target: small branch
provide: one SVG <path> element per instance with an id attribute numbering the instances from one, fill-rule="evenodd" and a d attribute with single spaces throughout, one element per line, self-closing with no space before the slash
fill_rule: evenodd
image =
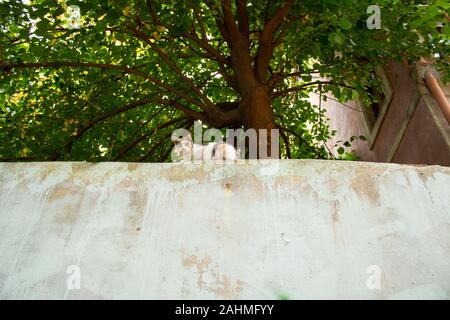
<path id="1" fill-rule="evenodd" d="M 240 30 L 237 26 L 232 13 L 231 2 L 231 0 L 222 0 L 222 11 L 224 18 L 225 25 L 228 31 L 228 35 L 232 38 L 241 34 Z"/>
<path id="2" fill-rule="evenodd" d="M 159 18 L 156 13 L 152 5 L 152 1 L 154 0 L 146 0 L 146 2 L 147 8 L 152 18 L 152 22 L 157 25 L 161 23 L 160 22 Z"/>
<path id="3" fill-rule="evenodd" d="M 357 108 L 351 106 L 342 102 L 338 101 L 338 100 L 333 98 L 326 95 L 322 95 L 327 98 L 326 99 L 334 101 L 352 110 L 359 112 L 363 112 L 363 111 Z M 316 92 L 312 92 L 317 95 L 319 94 Z"/>
<path id="4" fill-rule="evenodd" d="M 90 68 L 88 67 L 95 68 L 108 69 L 120 71 L 131 74 L 134 74 L 145 79 L 166 90 L 200 107 L 201 106 L 205 106 L 200 102 L 186 94 L 162 82 L 156 78 L 146 74 L 143 72 L 134 68 L 124 66 L 108 64 L 104 64 L 83 62 L 73 62 L 58 61 L 54 62 L 25 63 L 10 63 L 0 62 L 0 69 L 4 69 L 7 70 L 11 68 L 32 68 L 53 67 L 57 68 L 61 67 Z"/>
<path id="5" fill-rule="evenodd" d="M 166 161 L 168 157 L 171 152 L 171 148 L 169 147 L 161 156 L 159 160 L 159 162 L 165 162 L 165 159 Z"/>
<path id="6" fill-rule="evenodd" d="M 273 51 L 276 45 L 273 40 L 273 35 L 279 26 L 283 21 L 284 18 L 289 12 L 294 3 L 294 0 L 287 0 L 284 4 L 275 14 L 270 21 L 266 23 L 264 29 L 261 33 L 259 39 L 259 44 L 258 51 L 256 57 L 255 73 L 257 78 L 259 82 L 265 83 L 270 61 L 272 57 Z"/>
<path id="7" fill-rule="evenodd" d="M 279 131 L 284 131 L 289 133 L 298 138 L 301 143 L 302 143 L 318 157 L 320 158 L 320 154 L 319 154 L 314 146 L 312 146 L 306 142 L 302 136 L 294 131 L 290 130 L 287 128 L 278 124 L 275 125 L 281 130 Z M 281 119 L 282 123 L 283 121 L 283 120 L 278 114 L 277 117 Z"/>
<path id="8" fill-rule="evenodd" d="M 265 25 L 268 21 L 269 17 L 269 13 L 271 2 L 271 0 L 268 0 L 265 7 L 264 14 L 264 19 Z"/>
<path id="9" fill-rule="evenodd" d="M 289 88 L 281 91 L 277 91 L 273 93 L 273 97 L 275 98 L 281 96 L 282 96 L 288 93 L 300 91 L 308 87 L 318 85 L 322 82 L 320 81 L 313 81 L 315 82 L 307 83 L 302 85 Z"/>
<path id="10" fill-rule="evenodd" d="M 183 117 L 178 117 L 157 127 L 149 133 L 144 134 L 137 139 L 125 146 L 120 150 L 119 150 L 117 154 L 113 159 L 112 161 L 116 161 L 123 157 L 126 153 L 145 139 L 159 130 L 160 130 L 180 121 L 181 120 L 186 119 Z"/>
<path id="11" fill-rule="evenodd" d="M 167 140 L 171 137 L 172 133 L 173 132 L 169 132 L 169 133 L 165 135 L 159 140 L 157 142 L 146 154 L 137 160 L 139 162 L 143 162 L 147 160 L 147 158 L 153 154 L 157 148 L 161 146 L 167 142 L 166 140 Z M 186 128 L 186 129 L 192 126 L 193 123 L 192 120 L 188 120 L 188 121 L 181 124 L 181 127 Z M 185 126 L 189 124 L 190 124 L 187 128 Z M 172 149 L 169 149 L 169 154 L 171 150 Z M 167 156 L 164 158 L 165 159 Z"/>
<path id="12" fill-rule="evenodd" d="M 147 43 L 163 60 L 184 82 L 188 84 L 191 88 L 207 105 L 199 105 L 200 108 L 206 111 L 214 108 L 214 105 L 209 99 L 193 82 L 193 81 L 183 74 L 183 73 L 174 62 L 170 60 L 170 59 L 156 44 L 152 42 L 146 34 L 139 30 L 130 28 L 131 31 L 136 35 Z"/>
<path id="13" fill-rule="evenodd" d="M 286 149 L 286 155 L 288 159 L 291 159 L 291 153 L 290 149 L 289 138 L 286 133 L 283 129 L 280 129 L 280 133 L 284 142 Z"/>
<path id="14" fill-rule="evenodd" d="M 448 12 L 444 12 L 444 15 L 448 23 L 449 21 L 450 23 L 450 16 L 446 13 Z"/>
<path id="15" fill-rule="evenodd" d="M 193 10 L 195 18 L 197 21 L 200 27 L 202 39 L 205 40 L 207 40 L 207 36 L 205 27 L 202 19 L 200 14 L 195 6 L 195 4 Z"/>
<path id="16" fill-rule="evenodd" d="M 187 38 L 191 40 L 206 51 L 210 55 L 206 56 L 201 54 L 195 50 L 192 50 L 201 56 L 215 61 L 219 64 L 220 72 L 225 80 L 231 87 L 235 89 L 237 88 L 235 80 L 227 71 L 228 66 L 228 61 L 219 50 L 212 46 L 208 43 L 207 39 L 200 39 L 194 34 L 188 34 L 183 35 Z"/>
<path id="17" fill-rule="evenodd" d="M 55 161 L 59 159 L 64 153 L 70 153 L 72 149 L 74 142 L 80 138 L 84 133 L 90 129 L 96 124 L 101 121 L 113 116 L 124 112 L 137 107 L 145 105 L 151 102 L 153 100 L 149 98 L 144 98 L 123 106 L 122 107 L 109 112 L 104 113 L 92 120 L 82 127 L 80 131 L 78 131 L 76 135 L 72 137 L 63 147 L 64 151 L 59 151 L 49 156 L 48 159 L 50 161 Z"/>
<path id="18" fill-rule="evenodd" d="M 281 44 L 284 38 L 284 37 L 295 20 L 295 18 L 293 17 L 291 17 L 288 22 L 278 36 L 274 42 L 275 47 Z"/>
<path id="19" fill-rule="evenodd" d="M 275 14 L 270 21 L 266 24 L 262 33 L 264 38 L 264 36 L 267 36 L 272 35 L 276 30 L 283 20 L 284 18 L 289 12 L 294 3 L 294 0 L 287 0 L 284 4 Z"/>
<path id="20" fill-rule="evenodd" d="M 324 145 L 328 152 L 334 160 L 338 159 L 336 157 L 329 148 L 327 144 L 326 143 L 325 141 L 324 144 Z"/>
<path id="21" fill-rule="evenodd" d="M 245 0 L 236 0 L 237 16 L 239 29 L 248 40 L 250 31 L 249 30 L 249 19 L 247 5 L 247 1 Z"/>
<path id="22" fill-rule="evenodd" d="M 143 156 L 136 161 L 140 162 L 144 162 L 147 158 L 153 154 L 156 149 L 165 143 L 166 143 L 166 140 L 170 138 L 172 134 L 172 132 L 169 132 L 171 133 L 164 135 L 166 136 L 161 137 L 161 139 L 157 141 L 157 143 Z"/>
<path id="23" fill-rule="evenodd" d="M 175 100 L 171 100 L 163 99 L 162 98 L 157 100 L 159 103 L 172 106 L 184 113 L 187 116 L 192 119 L 197 120 L 206 121 L 207 118 L 205 113 L 198 112 L 184 106 Z"/>
<path id="24" fill-rule="evenodd" d="M 273 95 L 274 98 L 285 95 L 286 94 L 291 92 L 295 92 L 300 91 L 308 87 L 316 85 L 322 85 L 324 84 L 333 85 L 345 87 L 351 89 L 355 89 L 355 88 L 345 84 L 340 83 L 336 83 L 332 81 L 316 81 L 308 83 L 302 85 L 289 88 L 285 90 L 274 92 Z"/>

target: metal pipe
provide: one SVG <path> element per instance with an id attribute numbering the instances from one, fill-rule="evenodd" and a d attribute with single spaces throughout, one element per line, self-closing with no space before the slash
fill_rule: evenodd
<path id="1" fill-rule="evenodd" d="M 437 80 L 432 73 L 433 72 L 427 71 L 424 76 L 425 80 L 426 83 L 433 96 L 440 108 L 449 125 L 450 125 L 450 104 L 448 101 Z"/>

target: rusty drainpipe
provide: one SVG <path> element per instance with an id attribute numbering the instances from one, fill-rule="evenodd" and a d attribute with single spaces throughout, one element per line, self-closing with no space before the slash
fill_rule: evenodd
<path id="1" fill-rule="evenodd" d="M 425 80 L 426 83 L 433 96 L 440 108 L 449 125 L 450 125 L 450 104 L 447 99 L 439 84 L 434 75 L 430 71 L 426 71 L 424 76 Z"/>

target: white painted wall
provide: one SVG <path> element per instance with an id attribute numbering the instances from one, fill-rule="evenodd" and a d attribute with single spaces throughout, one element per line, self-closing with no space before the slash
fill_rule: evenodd
<path id="1" fill-rule="evenodd" d="M 98 299 L 136 298 L 141 299 L 347 299 L 450 298 L 450 167 L 420 167 L 350 162 L 284 160 L 270 163 L 244 162 L 233 165 L 213 164 L 43 163 L 0 163 L 0 299 Z M 80 289 L 76 288 L 77 270 L 80 276 Z"/>

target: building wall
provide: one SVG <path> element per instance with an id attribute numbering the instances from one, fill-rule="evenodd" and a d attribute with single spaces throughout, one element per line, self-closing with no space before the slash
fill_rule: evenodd
<path id="1" fill-rule="evenodd" d="M 445 135 L 441 134 L 439 126 L 435 124 L 432 113 L 428 107 L 424 98 L 421 98 L 411 119 L 407 127 L 402 140 L 391 162 L 402 163 L 409 163 L 440 164 L 450 166 L 450 146 L 449 142 L 445 140 Z M 443 125 L 449 126 L 444 123 Z"/>
<path id="2" fill-rule="evenodd" d="M 218 163 L 193 164 L 75 163 L 0 163 L 0 299 L 450 299 L 450 199 L 448 192 L 450 168 L 437 166 L 425 167 L 357 162 L 331 161 L 271 160 L 262 162 L 244 161 L 229 165 Z"/>
<path id="3" fill-rule="evenodd" d="M 418 74 L 418 66 L 410 66 L 403 63 L 391 63 L 385 70 L 389 82 L 393 92 L 391 101 L 387 108 L 385 115 L 372 145 L 368 142 L 360 141 L 354 143 L 351 149 L 364 161 L 408 163 L 413 164 L 436 164 L 450 166 L 450 128 L 438 106 Z M 337 131 L 337 135 L 328 144 L 332 147 L 337 140 L 347 140 L 354 135 L 371 136 L 365 122 L 361 105 L 353 103 L 348 104 L 358 111 L 356 111 L 335 101 L 328 101 L 325 105 L 330 122 L 330 127 Z M 450 90 L 445 86 L 446 91 Z"/>

